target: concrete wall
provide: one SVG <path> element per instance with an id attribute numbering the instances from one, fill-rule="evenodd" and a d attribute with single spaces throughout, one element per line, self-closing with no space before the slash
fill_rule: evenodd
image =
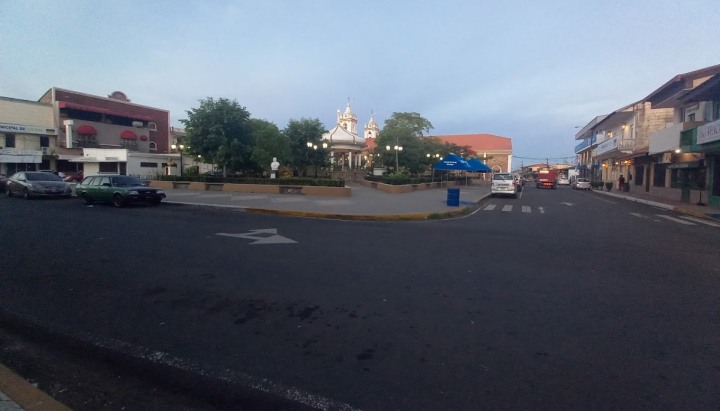
<path id="1" fill-rule="evenodd" d="M 149 182 L 150 186 L 166 189 L 182 189 L 196 191 L 216 191 L 246 193 L 283 194 L 308 195 L 321 196 L 338 196 L 347 197 L 352 196 L 352 191 L 350 187 L 299 186 L 285 185 L 242 184 L 220 183 L 188 182 L 159 181 L 154 180 Z"/>
<path id="2" fill-rule="evenodd" d="M 47 128 L 55 128 L 56 126 L 53 121 L 53 110 L 52 105 L 20 100 L 0 98 L 0 122 L 5 123 L 44 127 Z"/>

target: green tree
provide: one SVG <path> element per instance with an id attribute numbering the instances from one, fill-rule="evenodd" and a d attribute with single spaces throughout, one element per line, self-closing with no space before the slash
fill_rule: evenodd
<path id="1" fill-rule="evenodd" d="M 275 124 L 265 120 L 255 119 L 251 119 L 250 123 L 255 143 L 251 158 L 258 166 L 264 170 L 268 170 L 274 156 L 280 164 L 286 164 L 291 161 L 290 142 L 288 137 L 283 134 Z"/>
<path id="2" fill-rule="evenodd" d="M 185 143 L 190 147 L 189 152 L 194 155 L 199 153 L 208 162 L 222 166 L 226 175 L 228 170 L 245 170 L 258 168 L 251 158 L 254 142 L 250 122 L 250 113 L 236 101 L 223 98 L 215 99 L 210 97 L 200 101 L 200 107 L 186 111 L 188 118 L 180 121 L 184 124 L 186 132 Z"/>
<path id="3" fill-rule="evenodd" d="M 428 133 L 433 127 L 431 123 L 417 113 L 395 112 L 386 120 L 383 128 L 377 138 L 377 146 L 374 153 L 379 155 L 384 165 L 395 168 L 396 160 L 400 169 L 404 168 L 413 175 L 426 170 L 429 160 L 426 156 L 428 152 L 422 140 L 424 133 Z M 401 151 L 395 147 L 403 147 Z"/>
<path id="4" fill-rule="evenodd" d="M 305 176 L 308 166 L 321 166 L 326 164 L 327 158 L 327 152 L 322 147 L 321 137 L 325 130 L 319 119 L 311 119 L 303 118 L 300 120 L 290 120 L 283 132 L 290 145 L 291 163 L 298 168 L 300 174 Z M 308 143 L 311 143 L 312 147 L 308 147 Z M 319 148 L 314 149 L 315 145 Z"/>

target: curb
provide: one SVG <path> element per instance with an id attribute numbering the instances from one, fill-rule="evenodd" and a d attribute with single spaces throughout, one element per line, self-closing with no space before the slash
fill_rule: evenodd
<path id="1" fill-rule="evenodd" d="M 53 398 L 24 379 L 0 363 L 0 393 L 5 395 L 16 404 L 26 410 L 33 410 L 38 409 L 50 411 L 71 411 L 71 409 Z"/>
<path id="2" fill-rule="evenodd" d="M 437 220 L 456 217 L 467 214 L 471 207 L 482 201 L 485 197 L 472 204 L 450 211 L 392 214 L 360 215 L 289 210 L 282 210 L 258 208 L 252 208 L 229 205 L 224 205 L 205 203 L 195 203 L 172 201 L 163 201 L 164 204 L 231 209 L 241 212 L 259 214 L 291 216 L 296 217 L 315 218 L 360 221 L 403 221 L 426 220 Z"/>
<path id="3" fill-rule="evenodd" d="M 57 349 L 89 353 L 126 369 L 130 369 L 139 376 L 147 377 L 168 386 L 179 387 L 209 401 L 225 407 L 235 407 L 239 404 L 243 404 L 243 409 L 264 410 L 284 410 L 289 411 L 319 409 L 346 411 L 353 411 L 357 409 L 349 405 L 326 397 L 305 392 L 295 387 L 278 384 L 266 379 L 231 370 L 203 366 L 184 358 L 175 357 L 171 354 L 154 350 L 122 341 L 98 337 L 89 332 L 54 326 L 44 326 L 19 314 L 0 308 L 0 321 L 4 327 L 16 330 L 33 339 L 48 339 L 53 341 Z M 30 402 L 26 402 L 23 396 L 2 384 L 5 376 L 0 373 L 0 391 L 4 391 L 11 399 L 28 410 L 39 409 L 53 411 L 73 411 L 22 380 L 24 385 L 37 391 L 45 402 L 33 401 L 33 396 L 28 395 Z M 57 408 L 52 408 L 50 404 L 56 404 Z"/>
<path id="4" fill-rule="evenodd" d="M 700 212 L 681 206 L 677 206 L 630 196 L 608 192 L 592 190 L 604 195 L 629 201 L 641 203 L 667 210 L 668 211 L 680 214 L 688 215 L 693 217 L 717 223 L 718 219 L 713 218 L 705 213 Z"/>

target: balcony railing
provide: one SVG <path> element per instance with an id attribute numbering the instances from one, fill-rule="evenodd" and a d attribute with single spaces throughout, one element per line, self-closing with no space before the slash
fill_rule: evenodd
<path id="1" fill-rule="evenodd" d="M 636 144 L 636 140 L 634 139 L 619 139 L 618 142 L 618 150 L 623 151 L 631 151 L 635 148 Z"/>

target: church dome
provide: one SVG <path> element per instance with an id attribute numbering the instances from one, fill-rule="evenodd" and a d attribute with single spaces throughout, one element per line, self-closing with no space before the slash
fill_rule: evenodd
<path id="1" fill-rule="evenodd" d="M 347 144 L 355 146 L 363 147 L 365 144 L 365 138 L 362 137 L 350 132 L 338 123 L 334 128 L 323 134 L 322 139 L 330 142 L 330 144 Z"/>

